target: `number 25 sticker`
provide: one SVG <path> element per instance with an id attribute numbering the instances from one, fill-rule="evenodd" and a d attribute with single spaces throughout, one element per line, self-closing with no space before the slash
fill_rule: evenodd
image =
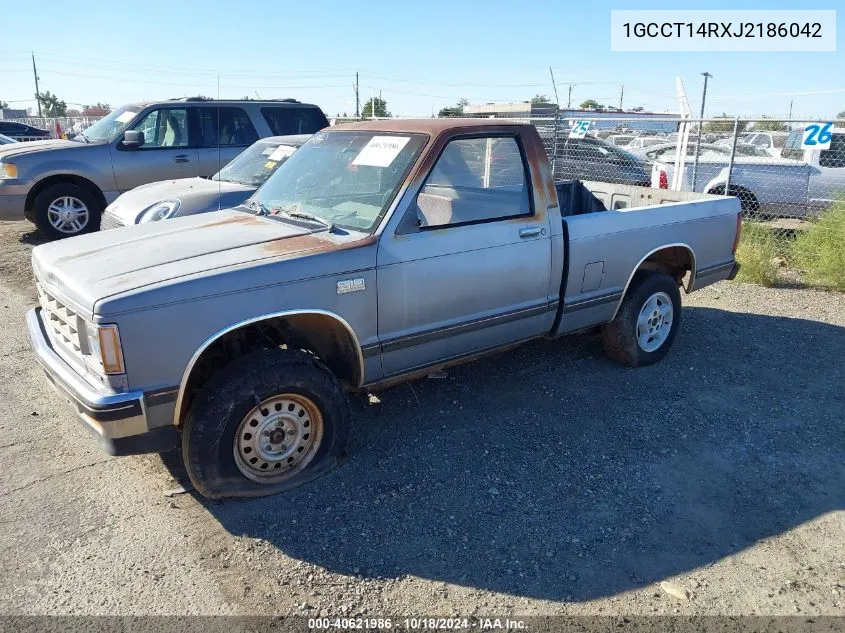
<path id="1" fill-rule="evenodd" d="M 569 136 L 571 138 L 584 138 L 589 130 L 590 125 L 590 121 L 576 121 L 573 125 L 570 131 Z"/>
<path id="2" fill-rule="evenodd" d="M 829 122 L 827 123 L 815 123 L 807 125 L 804 129 L 803 135 L 802 146 L 814 149 L 829 149 L 832 138 L 831 130 L 834 124 Z"/>

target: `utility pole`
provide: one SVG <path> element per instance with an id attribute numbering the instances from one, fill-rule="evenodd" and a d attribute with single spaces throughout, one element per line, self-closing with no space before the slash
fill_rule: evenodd
<path id="1" fill-rule="evenodd" d="M 619 106 L 619 110 L 622 111 L 623 109 L 623 104 L 624 88 L 624 84 L 620 84 L 620 91 Z"/>
<path id="2" fill-rule="evenodd" d="M 790 100 L 789 111 L 788 119 L 790 120 L 791 123 L 793 108 L 793 100 Z"/>
<path id="3" fill-rule="evenodd" d="M 571 109 L 571 97 L 573 84 L 569 82 L 568 91 L 567 109 Z"/>
<path id="4" fill-rule="evenodd" d="M 359 80 L 358 73 L 356 70 L 356 79 L 354 87 L 356 108 L 355 113 L 355 117 L 356 119 L 360 118 L 360 110 L 359 87 Z"/>
<path id="5" fill-rule="evenodd" d="M 34 56 L 34 52 L 32 52 L 32 60 L 34 77 L 35 85 L 35 96 L 38 108 L 38 114 L 39 118 L 42 117 L 42 112 L 40 98 L 39 86 L 38 84 L 39 78 L 37 74 L 36 66 Z"/>
<path id="6" fill-rule="evenodd" d="M 692 180 L 692 191 L 695 191 L 697 180 L 697 173 L 699 160 L 700 148 L 702 134 L 703 122 L 708 79 L 713 77 L 709 72 L 701 73 L 704 78 L 704 82 L 698 130 L 696 145 L 695 162 L 694 161 Z"/>

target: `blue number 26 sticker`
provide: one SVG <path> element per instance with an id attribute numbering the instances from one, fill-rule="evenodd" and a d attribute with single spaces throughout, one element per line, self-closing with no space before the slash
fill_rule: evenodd
<path id="1" fill-rule="evenodd" d="M 827 123 L 815 123 L 807 125 L 804 130 L 803 135 L 802 146 L 814 149 L 829 149 L 832 138 L 831 130 L 834 124 L 829 122 Z"/>

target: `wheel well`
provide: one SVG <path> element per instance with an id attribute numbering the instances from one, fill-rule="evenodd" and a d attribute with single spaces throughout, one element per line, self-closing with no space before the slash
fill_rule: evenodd
<path id="1" fill-rule="evenodd" d="M 101 205 L 101 210 L 106 207 L 106 201 L 102 191 L 95 183 L 83 177 L 69 174 L 60 174 L 45 178 L 37 183 L 32 187 L 27 195 L 24 208 L 26 213 L 32 213 L 35 199 L 41 192 L 47 188 L 56 184 L 66 183 L 70 183 L 84 188 L 97 198 Z"/>
<path id="2" fill-rule="evenodd" d="M 302 350 L 315 355 L 346 387 L 357 388 L 363 381 L 363 359 L 357 339 L 349 326 L 332 316 L 324 313 L 299 313 L 266 318 L 252 322 L 225 332 L 208 344 L 188 368 L 189 374 L 183 378 L 175 414 L 175 424 L 181 425 L 195 395 L 218 371 L 236 359 L 254 351 L 276 348 Z"/>
<path id="3" fill-rule="evenodd" d="M 690 278 L 686 285 L 687 292 L 690 288 L 695 269 L 695 258 L 691 249 L 683 245 L 676 245 L 662 248 L 650 253 L 640 264 L 635 272 L 642 270 L 657 270 L 673 277 L 679 286 L 685 286 L 684 278 L 689 272 Z"/>
<path id="4" fill-rule="evenodd" d="M 740 198 L 741 206 L 743 211 L 758 211 L 760 207 L 759 203 L 754 193 L 746 187 L 739 185 L 731 185 L 729 189 L 730 195 Z M 718 195 L 725 195 L 725 185 L 721 184 L 711 188 L 707 193 Z"/>

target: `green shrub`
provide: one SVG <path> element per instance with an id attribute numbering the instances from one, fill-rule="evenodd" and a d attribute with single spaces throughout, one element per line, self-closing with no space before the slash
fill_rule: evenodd
<path id="1" fill-rule="evenodd" d="M 845 199 L 836 203 L 806 230 L 797 236 L 793 246 L 793 256 L 794 262 L 808 283 L 845 292 Z"/>
<path id="2" fill-rule="evenodd" d="M 766 286 L 771 286 L 776 282 L 779 265 L 778 258 L 784 256 L 789 246 L 785 241 L 775 236 L 771 229 L 759 223 L 746 221 L 743 224 L 740 242 L 736 256 L 741 266 L 736 281 L 755 283 Z"/>

